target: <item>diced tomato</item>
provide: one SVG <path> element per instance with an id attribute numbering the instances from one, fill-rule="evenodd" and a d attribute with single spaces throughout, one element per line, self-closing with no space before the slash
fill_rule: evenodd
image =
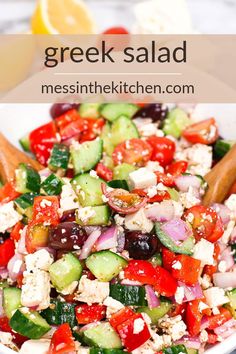
<path id="1" fill-rule="evenodd" d="M 15 187 L 13 181 L 7 183 L 2 187 L 0 189 L 0 204 L 3 203 L 7 203 L 15 199 L 20 195 L 15 189 Z"/>
<path id="2" fill-rule="evenodd" d="M 79 115 L 77 119 L 78 120 L 72 121 L 67 125 L 64 126 L 60 128 L 60 134 L 62 141 L 66 141 L 65 140 L 77 137 L 79 140 L 83 132 L 88 130 L 88 124 L 86 120 L 79 118 Z"/>
<path id="3" fill-rule="evenodd" d="M 177 282 L 173 277 L 167 270 L 160 266 L 157 266 L 155 270 L 156 270 L 156 281 L 154 285 L 153 285 L 155 290 L 163 296 L 170 297 L 175 295 L 177 288 Z"/>
<path id="4" fill-rule="evenodd" d="M 110 323 L 112 327 L 116 330 L 119 325 L 124 322 L 130 318 L 134 315 L 134 313 L 129 307 L 125 307 L 123 308 L 117 312 L 113 314 L 109 320 Z"/>
<path id="5" fill-rule="evenodd" d="M 182 134 L 185 139 L 194 144 L 196 143 L 207 144 L 207 145 L 212 144 L 216 141 L 219 135 L 217 126 L 214 118 L 209 118 L 211 119 L 204 120 L 197 123 L 191 125 L 186 128 Z"/>
<path id="6" fill-rule="evenodd" d="M 52 226 L 56 226 L 59 222 L 60 221 L 58 212 L 59 206 L 59 201 L 57 196 L 39 196 L 34 198 L 33 211 L 33 216 L 32 220 L 34 224 L 47 223 L 47 224 Z"/>
<path id="7" fill-rule="evenodd" d="M 48 245 L 49 235 L 49 231 L 48 226 L 44 226 L 43 224 L 38 224 L 33 221 L 28 224 L 28 225 L 26 233 L 25 243 L 26 245 L 26 249 L 28 253 L 32 253 L 36 251 L 37 249 L 41 247 L 45 247 Z"/>
<path id="8" fill-rule="evenodd" d="M 214 333 L 210 331 L 207 331 L 208 336 L 207 343 L 210 344 L 214 344 L 218 342 L 218 336 Z"/>
<path id="9" fill-rule="evenodd" d="M 12 334 L 13 338 L 13 342 L 18 346 L 21 346 L 24 342 L 28 340 L 28 338 L 21 335 L 12 330 L 11 326 L 10 328 L 9 319 L 7 317 L 3 316 L 4 317 L 0 317 L 0 331 L 4 332 L 8 332 Z"/>
<path id="10" fill-rule="evenodd" d="M 14 256 L 15 252 L 15 244 L 13 240 L 11 239 L 7 239 L 1 244 L 0 245 L 0 267 L 6 267 L 10 259 Z"/>
<path id="11" fill-rule="evenodd" d="M 215 243 L 214 246 L 214 252 L 213 256 L 214 260 L 214 264 L 212 265 L 206 265 L 203 272 L 211 277 L 213 276 L 213 274 L 217 272 L 218 266 L 218 261 L 220 253 L 220 247 L 218 243 Z"/>
<path id="12" fill-rule="evenodd" d="M 157 177 L 157 183 L 161 183 L 168 187 L 170 187 L 174 186 L 175 182 L 174 184 L 174 177 L 172 175 L 163 173 L 158 171 L 156 172 L 155 173 Z"/>
<path id="13" fill-rule="evenodd" d="M 127 279 L 137 281 L 143 284 L 148 284 L 153 285 L 156 283 L 157 279 L 156 271 L 152 264 L 150 262 L 143 260 L 131 260 L 128 265 L 124 270 L 124 277 Z"/>
<path id="14" fill-rule="evenodd" d="M 56 125 L 54 121 L 53 121 L 38 128 L 32 131 L 29 136 L 30 145 L 31 151 L 35 154 L 37 159 L 41 164 L 46 166 L 54 143 L 58 142 L 58 137 Z"/>
<path id="15" fill-rule="evenodd" d="M 196 336 L 200 333 L 201 327 L 201 321 L 203 316 L 200 311 L 199 308 L 199 304 L 201 300 L 197 299 L 199 300 L 194 300 L 188 303 L 187 302 L 186 314 L 185 319 L 188 331 L 191 336 Z"/>
<path id="16" fill-rule="evenodd" d="M 176 257 L 175 253 L 174 253 L 168 249 L 164 247 L 162 247 L 162 257 L 163 267 L 169 271 L 172 271 L 172 265 L 176 258 Z"/>
<path id="17" fill-rule="evenodd" d="M 170 317 L 174 317 L 179 315 L 183 316 L 184 312 L 185 314 L 187 303 L 177 304 L 178 303 L 174 304 L 172 308 L 169 313 L 168 313 Z"/>
<path id="18" fill-rule="evenodd" d="M 154 196 L 150 198 L 147 193 L 142 189 L 135 189 L 131 191 L 133 192 L 131 193 L 137 194 L 142 197 L 146 197 L 147 198 L 147 202 L 150 203 L 162 202 L 163 200 L 167 200 L 171 198 L 169 193 L 166 191 L 157 191 L 157 194 Z"/>
<path id="19" fill-rule="evenodd" d="M 222 325 L 229 320 L 232 319 L 232 315 L 229 310 L 223 307 L 219 309 L 220 313 L 220 314 L 209 316 L 207 316 L 207 321 L 208 319 L 209 323 L 208 329 L 212 330 Z"/>
<path id="20" fill-rule="evenodd" d="M 123 27 L 118 26 L 116 27 L 112 27 L 104 31 L 103 34 L 107 34 L 111 35 L 118 34 L 129 34 L 128 30 L 127 30 Z"/>
<path id="21" fill-rule="evenodd" d="M 56 331 L 54 333 L 52 337 L 50 347 L 48 353 L 49 354 L 64 354 L 72 352 L 76 350 L 75 345 L 75 343 L 73 339 L 72 332 L 68 323 L 63 323 L 65 324 L 60 325 Z"/>
<path id="22" fill-rule="evenodd" d="M 175 143 L 171 140 L 165 137 L 162 137 L 152 136 L 148 138 L 147 137 L 147 142 L 152 146 L 153 150 L 151 157 L 151 160 L 156 161 L 157 161 L 164 167 L 168 165 L 173 161 L 175 150 Z"/>
<path id="23" fill-rule="evenodd" d="M 151 337 L 148 327 L 143 318 L 142 315 L 137 313 L 138 314 L 135 314 L 130 318 L 124 322 L 117 326 L 117 330 L 121 339 L 123 344 L 128 351 L 131 352 L 142 345 L 143 344 Z M 136 333 L 135 330 L 135 321 L 137 320 L 142 321 L 142 329 Z"/>
<path id="24" fill-rule="evenodd" d="M 14 241 L 18 242 L 21 236 L 21 231 L 23 230 L 24 226 L 25 225 L 21 222 L 18 222 L 13 228 L 10 234 L 10 238 Z"/>
<path id="25" fill-rule="evenodd" d="M 17 281 L 17 286 L 20 288 L 22 288 L 23 282 L 23 277 L 24 279 L 23 272 L 22 274 L 18 274 L 16 281 Z"/>
<path id="26" fill-rule="evenodd" d="M 59 134 L 60 133 L 62 129 L 70 124 L 70 123 L 78 120 L 81 119 L 81 118 L 77 110 L 75 109 L 71 109 L 69 110 L 63 114 L 59 116 L 55 119 L 56 124 L 59 130 Z"/>
<path id="27" fill-rule="evenodd" d="M 98 163 L 98 165 L 96 167 L 96 172 L 99 177 L 106 181 L 111 181 L 113 178 L 113 173 L 111 169 L 110 169 L 102 163 Z"/>
<path id="28" fill-rule="evenodd" d="M 117 145 L 112 155 L 113 160 L 116 166 L 117 165 L 122 163 L 126 163 L 133 164 L 139 166 L 143 166 L 145 165 L 147 161 L 149 161 L 152 155 L 152 148 L 150 144 L 143 140 L 134 138 L 126 141 Z"/>
<path id="29" fill-rule="evenodd" d="M 76 306 L 75 310 L 76 314 L 76 318 L 78 323 L 81 324 L 88 324 L 96 321 L 100 321 L 106 317 L 106 306 L 97 304 L 88 305 L 86 304 L 82 304 L 77 306 Z"/>
<path id="30" fill-rule="evenodd" d="M 166 167 L 166 173 L 168 173 L 174 176 L 178 176 L 186 172 L 188 165 L 187 161 L 182 160 L 174 162 Z"/>
<path id="31" fill-rule="evenodd" d="M 223 235 L 224 229 L 222 221 L 215 211 L 212 208 L 201 205 L 197 205 L 188 209 L 184 214 L 184 219 L 189 221 L 193 229 L 193 232 L 196 239 L 199 240 L 202 238 L 204 238 L 210 242 L 215 242 Z M 191 220 L 189 217 L 190 214 Z"/>
<path id="32" fill-rule="evenodd" d="M 200 275 L 201 267 L 201 261 L 190 256 L 181 254 L 183 255 L 177 255 L 175 259 L 177 263 L 179 261 L 181 265 L 180 269 L 176 269 L 172 267 L 172 274 L 174 278 L 187 284 L 188 285 L 195 285 L 198 281 Z"/>

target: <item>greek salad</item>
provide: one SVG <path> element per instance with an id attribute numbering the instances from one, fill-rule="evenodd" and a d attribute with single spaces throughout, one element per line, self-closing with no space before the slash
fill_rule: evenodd
<path id="1" fill-rule="evenodd" d="M 223 140 L 219 135 L 217 125 L 213 118 L 194 123 L 190 113 L 179 106 L 168 107 L 162 104 L 95 103 L 71 104 L 53 104 L 50 110 L 52 120 L 27 134 L 20 140 L 23 150 L 33 154 L 43 167 L 38 172 L 30 166 L 22 163 L 15 172 L 15 179 L 0 187 L 0 342 L 21 353 L 54 354 L 74 353 L 85 354 L 201 354 L 208 346 L 224 340 L 236 331 L 236 255 L 236 186 L 233 186 L 224 204 L 202 205 L 202 198 L 207 188 L 204 177 L 231 147 L 234 142 Z"/>

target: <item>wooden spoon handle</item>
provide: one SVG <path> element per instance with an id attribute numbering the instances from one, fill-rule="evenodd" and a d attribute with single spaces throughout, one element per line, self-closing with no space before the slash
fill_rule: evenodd
<path id="1" fill-rule="evenodd" d="M 203 205 L 210 205 L 213 203 L 221 203 L 226 197 L 231 187 L 236 179 L 236 143 L 218 164 L 217 163 L 209 173 L 204 177 L 207 182 L 209 187 L 203 199 Z"/>

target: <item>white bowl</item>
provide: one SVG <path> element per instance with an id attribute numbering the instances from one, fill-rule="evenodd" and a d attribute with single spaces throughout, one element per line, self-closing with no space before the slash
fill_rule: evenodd
<path id="1" fill-rule="evenodd" d="M 19 147 L 19 138 L 23 136 L 28 132 L 46 122 L 50 119 L 49 112 L 50 105 L 46 104 L 13 104 L 11 105 L 2 105 L 0 108 L 0 120 L 1 132 L 15 145 Z M 221 136 L 228 139 L 236 139 L 236 104 L 200 104 L 196 107 L 195 114 L 196 116 L 203 119 L 211 117 L 215 117 L 219 126 Z M 230 354 L 236 347 L 236 333 L 223 342 L 216 345 L 207 351 L 206 354 Z M 16 353 L 0 344 L 0 354 L 12 354 Z"/>

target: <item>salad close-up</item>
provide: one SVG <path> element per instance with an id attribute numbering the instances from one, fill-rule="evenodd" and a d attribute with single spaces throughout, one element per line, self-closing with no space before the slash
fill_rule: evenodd
<path id="1" fill-rule="evenodd" d="M 19 140 L 24 151 L 39 161 L 36 168 L 26 163 L 20 163 L 14 173 L 14 178 L 4 183 L 0 189 L 0 337 L 3 344 L 19 353 L 60 354 L 68 353 L 93 354 L 200 354 L 214 345 L 224 341 L 236 332 L 236 273 L 235 269 L 236 229 L 236 185 L 232 186 L 223 202 L 208 204 L 205 197 L 208 190 L 207 176 L 230 150 L 235 142 L 221 138 L 216 120 L 208 117 L 198 122 L 187 105 L 113 103 L 99 104 L 83 103 L 79 104 L 54 104 L 50 110 L 51 120 L 29 132 Z"/>

